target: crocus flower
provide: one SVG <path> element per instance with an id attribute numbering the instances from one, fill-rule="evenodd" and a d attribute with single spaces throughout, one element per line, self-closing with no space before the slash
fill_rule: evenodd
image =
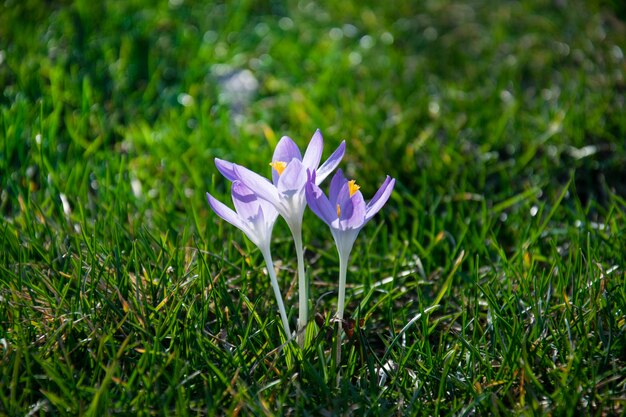
<path id="1" fill-rule="evenodd" d="M 395 185 L 395 180 L 388 176 L 374 196 L 368 203 L 365 202 L 359 187 L 354 180 L 347 181 L 341 170 L 338 170 L 331 181 L 328 199 L 315 182 L 315 173 L 309 173 L 309 179 L 306 185 L 306 199 L 311 210 L 329 226 L 337 247 L 340 262 L 339 289 L 337 317 L 341 322 L 344 312 L 346 276 L 349 257 L 358 233 L 373 216 L 382 208 L 389 198 Z"/>
<path id="2" fill-rule="evenodd" d="M 229 180 L 239 180 L 255 192 L 258 197 L 271 203 L 288 224 L 293 237 L 296 250 L 298 269 L 299 295 L 298 342 L 303 345 L 303 332 L 308 320 L 308 294 L 305 276 L 302 237 L 302 223 L 303 215 L 306 205 L 305 186 L 307 182 L 307 171 L 315 172 L 316 180 L 318 185 L 337 167 L 345 152 L 345 142 L 342 142 L 332 155 L 320 166 L 323 147 L 323 137 L 318 129 L 313 136 L 307 148 L 303 158 L 299 149 L 292 139 L 286 136 L 282 137 L 275 149 L 272 160 L 269 164 L 272 168 L 272 181 L 242 166 L 218 159 L 214 160 L 218 169 Z"/>
<path id="3" fill-rule="evenodd" d="M 241 181 L 235 180 L 232 185 L 231 193 L 236 212 L 207 193 L 207 198 L 210 206 L 218 216 L 240 229 L 260 250 L 265 261 L 278 306 L 284 330 L 287 338 L 292 337 L 286 313 L 277 280 L 270 249 L 271 235 L 278 213 L 274 207 L 268 202 L 258 198 L 254 192 L 244 185 Z"/>
<path id="4" fill-rule="evenodd" d="M 345 152 L 345 141 L 341 143 L 332 155 L 320 166 L 323 147 L 323 137 L 318 129 L 313 136 L 307 148 L 303 158 L 294 140 L 284 135 L 276 146 L 270 165 L 272 169 L 272 183 L 264 177 L 242 166 L 216 158 L 215 163 L 219 171 L 230 181 L 240 180 L 250 188 L 261 198 L 273 204 L 292 230 L 301 229 L 302 217 L 306 207 L 305 186 L 307 179 L 307 171 L 314 171 L 316 175 L 316 184 L 320 184 L 339 164 Z"/>

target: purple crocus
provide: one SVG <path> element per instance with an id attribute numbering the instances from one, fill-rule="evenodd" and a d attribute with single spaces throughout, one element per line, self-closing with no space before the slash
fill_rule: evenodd
<path id="1" fill-rule="evenodd" d="M 284 330 L 287 338 L 292 337 L 284 305 L 277 280 L 270 249 L 271 235 L 278 213 L 274 207 L 268 202 L 258 198 L 254 192 L 244 185 L 241 181 L 235 180 L 232 185 L 231 193 L 236 212 L 207 193 L 207 198 L 210 206 L 218 216 L 240 229 L 260 250 L 265 260 L 272 287 L 276 298 Z"/>
<path id="2" fill-rule="evenodd" d="M 302 236 L 302 223 L 303 215 L 306 205 L 305 187 L 307 182 L 307 172 L 314 172 L 317 186 L 321 183 L 339 164 L 345 152 L 345 141 L 341 143 L 332 155 L 320 166 L 323 147 L 323 138 L 318 128 L 313 136 L 303 156 L 294 141 L 286 136 L 282 137 L 275 149 L 270 165 L 272 169 L 272 181 L 242 166 L 216 158 L 215 162 L 218 169 L 225 177 L 231 180 L 239 180 L 255 192 L 258 197 L 272 204 L 287 223 L 293 237 L 296 250 L 298 269 L 299 297 L 298 337 L 299 345 L 303 345 L 303 332 L 308 320 L 308 291 L 305 277 Z"/>
<path id="3" fill-rule="evenodd" d="M 347 180 L 344 176 L 342 171 L 338 170 L 331 181 L 328 199 L 315 182 L 315 173 L 309 173 L 309 180 L 306 186 L 306 198 L 310 209 L 328 225 L 334 238 L 338 252 L 340 264 L 339 287 L 337 318 L 342 321 L 344 311 L 346 278 L 349 256 L 358 233 L 373 216 L 382 208 L 389 198 L 395 185 L 395 179 L 388 176 L 374 196 L 368 203 L 365 202 L 359 187 L 354 180 Z"/>
<path id="4" fill-rule="evenodd" d="M 320 166 L 323 147 L 323 138 L 318 128 L 307 147 L 303 158 L 294 140 L 284 135 L 275 148 L 272 160 L 269 164 L 272 168 L 272 181 L 242 166 L 216 158 L 215 163 L 219 171 L 230 181 L 239 180 L 252 189 L 261 198 L 273 204 L 292 230 L 301 229 L 303 213 L 306 207 L 305 186 L 307 179 L 307 171 L 312 171 L 316 173 L 316 184 L 320 184 L 339 164 L 345 152 L 345 142 L 344 140 L 331 156 Z"/>

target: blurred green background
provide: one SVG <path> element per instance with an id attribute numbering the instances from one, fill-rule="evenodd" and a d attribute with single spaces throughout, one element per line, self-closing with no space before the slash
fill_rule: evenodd
<path id="1" fill-rule="evenodd" d="M 509 2 L 401 2 L 397 4 L 286 2 L 66 2 L 6 1 L 1 19 L 2 64 L 0 68 L 4 130 L 3 171 L 3 212 L 15 212 L 15 195 L 27 180 L 41 193 L 64 191 L 85 206 L 112 155 L 126 158 L 129 173 L 150 196 L 135 204 L 149 204 L 156 199 L 166 212 L 189 204 L 203 208 L 201 196 L 214 172 L 211 157 L 235 159 L 254 167 L 268 158 L 277 139 L 287 133 L 304 146 L 317 127 L 332 145 L 348 140 L 348 170 L 374 182 L 387 172 L 397 177 L 411 190 L 422 186 L 420 173 L 428 172 L 429 187 L 439 196 L 465 191 L 495 199 L 504 186 L 506 193 L 567 178 L 570 167 L 582 169 L 577 179 L 583 198 L 604 199 L 604 186 L 624 193 L 623 153 L 615 150 L 622 147 L 625 130 L 624 106 L 623 9 L 620 2 L 541 1 Z M 87 158 L 93 166 L 76 166 L 75 181 L 53 174 L 78 158 Z M 251 90 L 229 92 L 228 80 L 242 71 Z M 574 149 L 592 145 L 593 154 L 581 159 Z M 477 174 L 466 176 L 468 168 Z"/>

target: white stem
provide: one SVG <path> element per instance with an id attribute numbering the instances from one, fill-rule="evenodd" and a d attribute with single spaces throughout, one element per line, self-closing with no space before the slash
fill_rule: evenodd
<path id="1" fill-rule="evenodd" d="M 347 271 L 349 256 L 349 254 L 344 254 L 339 251 L 339 288 L 337 312 L 337 320 L 343 320 L 345 305 L 345 294 Z"/>
<path id="2" fill-rule="evenodd" d="M 299 314 L 297 322 L 298 330 L 298 335 L 297 340 L 300 347 L 304 347 L 305 334 L 305 330 L 308 320 L 308 290 L 306 280 L 304 264 L 304 255 L 301 227 L 291 227 L 297 256 L 299 305 Z"/>
<path id="3" fill-rule="evenodd" d="M 338 324 L 336 347 L 336 362 L 338 378 L 338 384 L 340 375 L 339 368 L 341 360 L 341 349 L 342 343 L 341 341 L 343 333 L 343 321 L 345 305 L 345 292 L 347 272 L 349 257 L 349 251 L 346 253 L 338 249 L 339 257 L 339 288 L 337 312 L 336 316 Z"/>
<path id="4" fill-rule="evenodd" d="M 273 289 L 278 306 L 283 326 L 287 339 L 291 338 L 292 334 L 290 328 L 280 289 L 278 285 L 276 274 L 274 268 L 273 262 L 269 248 L 261 250 L 263 255 L 270 278 L 272 287 Z"/>

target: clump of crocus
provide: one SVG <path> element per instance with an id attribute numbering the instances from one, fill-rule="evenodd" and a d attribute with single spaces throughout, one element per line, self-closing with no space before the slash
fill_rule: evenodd
<path id="1" fill-rule="evenodd" d="M 302 347 L 304 342 L 304 332 L 308 319 L 308 288 L 305 276 L 302 235 L 302 221 L 307 202 L 305 194 L 305 187 L 307 183 L 307 172 L 315 172 L 315 182 L 318 186 L 339 164 L 345 152 L 345 142 L 342 142 L 332 155 L 320 166 L 323 147 L 323 137 L 318 129 L 313 136 L 307 148 L 303 158 L 299 149 L 292 139 L 286 136 L 282 137 L 275 149 L 272 160 L 269 164 L 272 168 L 272 181 L 242 166 L 223 160 L 215 159 L 216 166 L 225 177 L 231 180 L 238 180 L 254 191 L 259 198 L 271 203 L 287 223 L 293 237 L 296 251 L 298 270 L 299 304 L 298 329 L 298 342 Z"/>
<path id="2" fill-rule="evenodd" d="M 264 259 L 278 306 L 284 330 L 287 338 L 291 338 L 291 332 L 281 293 L 278 284 L 270 249 L 271 235 L 278 213 L 270 203 L 257 197 L 255 193 L 240 181 L 236 180 L 232 183 L 231 193 L 236 212 L 207 193 L 208 203 L 218 216 L 240 229 L 260 250 Z"/>
<path id="3" fill-rule="evenodd" d="M 328 225 L 335 241 L 339 257 L 339 288 L 337 312 L 336 316 L 340 324 L 343 319 L 345 300 L 345 292 L 347 269 L 350 254 L 357 236 L 359 232 L 372 217 L 382 208 L 389 198 L 395 185 L 395 180 L 388 176 L 374 196 L 367 204 L 364 200 L 358 184 L 353 180 L 348 180 L 344 177 L 343 172 L 339 169 L 331 180 L 328 198 L 317 185 L 314 172 L 309 172 L 306 187 L 306 198 L 310 209 Z M 340 343 L 338 339 L 337 357 L 340 357 Z"/>

